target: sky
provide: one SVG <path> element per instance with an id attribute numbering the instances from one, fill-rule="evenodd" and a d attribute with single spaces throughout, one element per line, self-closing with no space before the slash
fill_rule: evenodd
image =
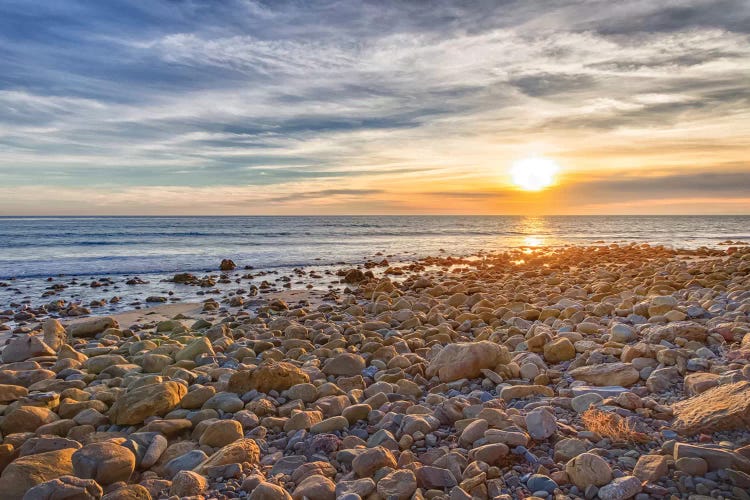
<path id="1" fill-rule="evenodd" d="M 0 215 L 262 214 L 750 214 L 750 3 L 746 0 L 423 1 L 355 0 L 287 1 L 29 1 L 0 1 Z M 555 184 L 539 192 L 522 191 L 508 174 L 516 162 L 539 156 L 560 165 Z"/>

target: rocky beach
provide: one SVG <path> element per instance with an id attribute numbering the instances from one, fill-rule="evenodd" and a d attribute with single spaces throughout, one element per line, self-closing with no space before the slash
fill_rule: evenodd
<path id="1" fill-rule="evenodd" d="M 0 373 L 0 498 L 28 500 L 225 498 L 319 500 L 587 498 L 591 499 L 750 499 L 750 247 L 730 244 L 683 250 L 644 244 L 599 244 L 583 246 L 519 248 L 458 257 L 443 255 L 392 263 L 385 255 L 328 270 L 298 269 L 288 273 L 265 274 L 242 268 L 243 262 L 218 261 L 214 273 L 178 273 L 163 283 L 163 294 L 146 296 L 111 315 L 100 314 L 113 299 L 113 289 L 139 284 L 101 281 L 82 285 L 101 296 L 85 304 L 58 297 L 72 282 L 54 277 L 39 295 L 0 306 L 0 328 L 3 332 Z"/>

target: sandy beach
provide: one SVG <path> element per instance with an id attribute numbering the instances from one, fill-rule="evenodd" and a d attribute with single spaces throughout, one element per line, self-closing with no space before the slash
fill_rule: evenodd
<path id="1" fill-rule="evenodd" d="M 600 245 L 586 247 L 526 248 L 462 258 L 441 256 L 386 266 L 342 266 L 329 289 L 305 287 L 243 295 L 234 289 L 196 302 L 166 303 L 106 316 L 65 317 L 50 311 L 25 320 L 9 314 L 0 371 L 1 490 L 5 498 L 47 498 L 51 491 L 77 493 L 82 498 L 306 498 L 381 499 L 594 498 L 750 498 L 750 251 L 740 246 L 682 251 L 646 245 Z M 240 271 L 225 271 L 225 279 L 237 279 Z"/>

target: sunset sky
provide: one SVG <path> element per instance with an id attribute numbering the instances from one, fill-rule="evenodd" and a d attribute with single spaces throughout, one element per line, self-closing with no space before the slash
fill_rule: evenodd
<path id="1" fill-rule="evenodd" d="M 5 0 L 0 4 L 0 214 L 373 214 L 424 213 L 507 214 L 750 213 L 750 4 L 747 0 L 681 1 L 354 1 L 71 1 L 37 2 Z M 515 162 L 531 157 L 553 160 L 560 168 L 554 185 L 539 192 L 522 191 L 511 182 L 510 171 Z"/>

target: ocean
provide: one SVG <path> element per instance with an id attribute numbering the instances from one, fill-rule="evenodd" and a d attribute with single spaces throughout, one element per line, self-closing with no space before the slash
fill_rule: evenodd
<path id="1" fill-rule="evenodd" d="M 370 259 L 397 261 L 438 254 L 467 255 L 482 250 L 500 250 L 507 247 L 625 242 L 658 243 L 680 248 L 715 247 L 725 240 L 750 241 L 750 216 L 557 216 L 547 217 L 497 216 L 333 216 L 237 217 L 0 217 L 0 279 L 7 282 L 0 289 L 0 308 L 15 300 L 34 295 L 47 284 L 47 277 L 78 277 L 85 279 L 134 276 L 155 283 L 178 272 L 216 272 L 220 261 L 225 258 L 233 259 L 240 268 L 251 266 L 257 270 L 277 270 L 285 273 L 296 267 L 326 268 L 341 263 L 355 264 Z"/>

